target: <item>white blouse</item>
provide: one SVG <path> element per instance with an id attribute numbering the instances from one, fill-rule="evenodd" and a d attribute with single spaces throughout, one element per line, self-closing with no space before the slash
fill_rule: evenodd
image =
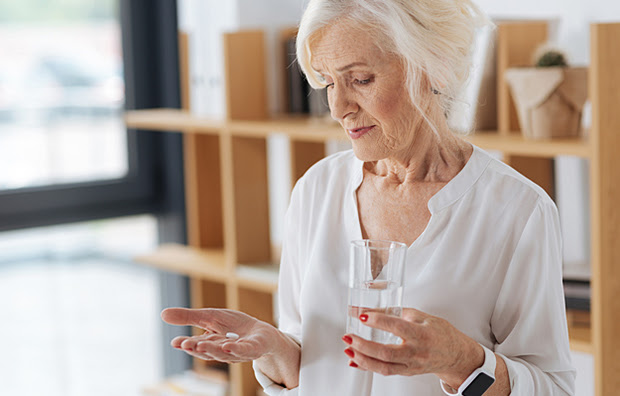
<path id="1" fill-rule="evenodd" d="M 403 304 L 445 319 L 468 336 L 497 353 L 507 364 L 513 396 L 573 395 L 575 372 L 571 364 L 562 282 L 562 252 L 559 219 L 555 205 L 543 190 L 511 168 L 475 146 L 473 153 L 464 168 L 428 202 L 431 218 L 425 230 L 408 249 Z M 279 328 L 301 344 L 301 364 L 298 388 L 288 390 L 274 383 L 255 368 L 256 377 L 269 395 L 334 396 L 399 395 L 443 396 L 439 379 L 433 374 L 414 376 L 385 376 L 349 367 L 341 338 L 345 333 L 350 240 L 362 239 L 356 196 L 356 191 L 363 180 L 363 163 L 349 150 L 324 159 L 311 168 L 295 185 L 287 215 L 279 283 Z"/>

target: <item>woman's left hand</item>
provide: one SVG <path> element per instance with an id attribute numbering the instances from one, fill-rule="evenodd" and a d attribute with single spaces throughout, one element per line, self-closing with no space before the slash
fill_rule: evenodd
<path id="1" fill-rule="evenodd" d="M 458 330 L 446 320 L 409 308 L 404 308 L 400 318 L 373 311 L 366 311 L 359 317 L 365 325 L 390 332 L 402 339 L 402 344 L 382 344 L 366 340 L 356 335 L 346 334 L 342 339 L 349 346 L 344 351 L 351 359 L 350 366 L 387 375 L 403 375 L 407 376 L 430 373 L 434 373 L 449 385 L 457 388 L 474 370 L 484 363 L 484 351 L 478 343 Z"/>

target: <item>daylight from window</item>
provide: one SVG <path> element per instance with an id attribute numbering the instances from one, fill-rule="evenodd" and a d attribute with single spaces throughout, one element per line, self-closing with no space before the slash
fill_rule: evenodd
<path id="1" fill-rule="evenodd" d="M 126 135 L 121 116 L 124 103 L 120 25 L 118 19 L 117 0 L 68 0 L 57 2 L 31 0 L 0 2 L 0 190 L 121 178 L 127 173 L 127 150 Z"/>

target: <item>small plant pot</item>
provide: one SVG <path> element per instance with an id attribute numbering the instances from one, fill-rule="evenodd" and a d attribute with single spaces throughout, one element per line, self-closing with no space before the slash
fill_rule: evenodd
<path id="1" fill-rule="evenodd" d="M 583 108 L 587 99 L 587 68 L 555 67 L 545 68 L 513 68 L 506 71 L 505 78 L 509 85 L 511 93 L 516 105 L 519 121 L 523 135 L 530 139 L 547 139 L 561 137 L 574 137 L 582 135 L 581 120 Z"/>

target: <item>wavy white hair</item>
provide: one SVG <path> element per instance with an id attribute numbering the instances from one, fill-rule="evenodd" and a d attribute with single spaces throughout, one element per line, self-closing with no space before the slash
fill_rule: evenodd
<path id="1" fill-rule="evenodd" d="M 434 89 L 440 93 L 440 103 L 447 118 L 454 102 L 460 98 L 469 76 L 472 64 L 472 52 L 477 28 L 492 24 L 484 13 L 470 0 L 310 0 L 301 20 L 297 37 L 297 59 L 311 86 L 316 89 L 325 87 L 325 83 L 317 72 L 311 67 L 312 55 L 310 46 L 313 38 L 323 28 L 336 21 L 351 21 L 374 30 L 377 35 L 376 45 L 384 51 L 395 54 L 402 59 L 406 68 L 406 83 L 413 104 L 435 132 L 436 128 L 429 120 L 416 99 L 420 97 L 423 89 L 427 90 Z M 425 75 L 430 86 L 423 86 L 422 82 Z"/>

